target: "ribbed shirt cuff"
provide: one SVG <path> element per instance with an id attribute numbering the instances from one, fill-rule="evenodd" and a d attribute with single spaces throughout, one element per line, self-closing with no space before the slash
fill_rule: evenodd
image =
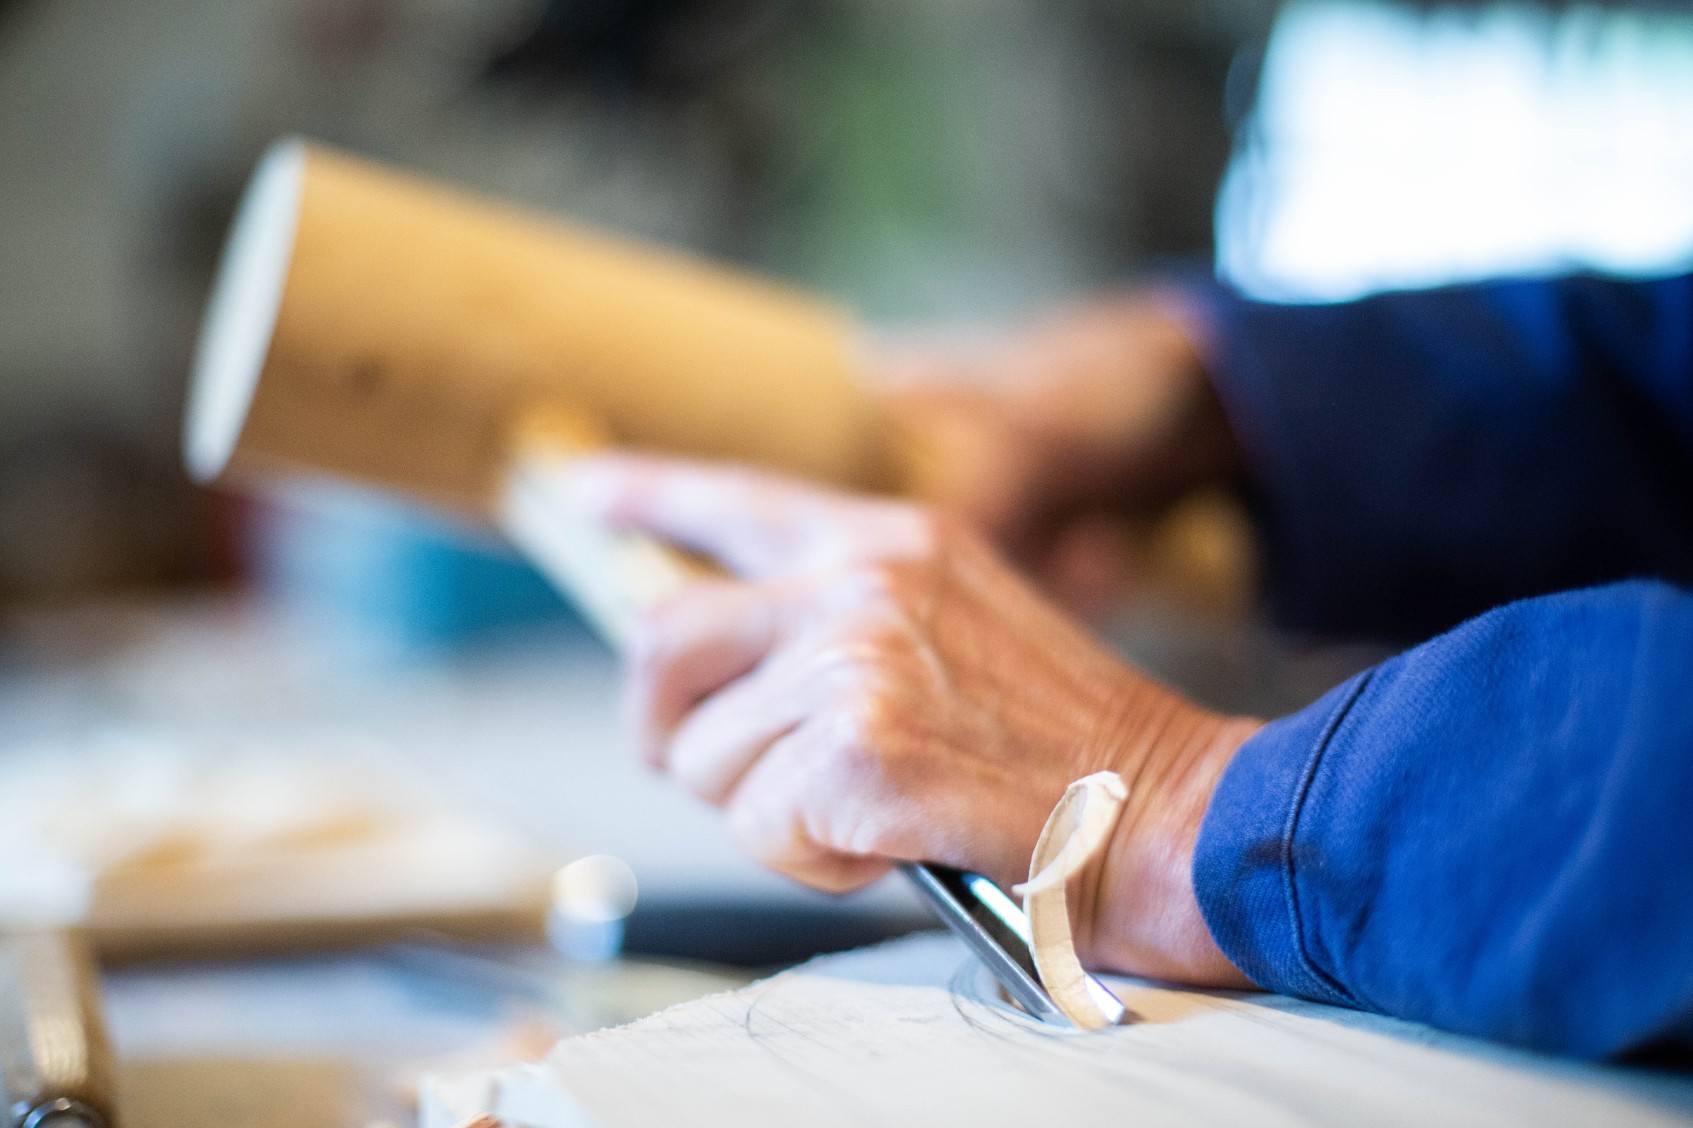
<path id="1" fill-rule="evenodd" d="M 1305 945 L 1296 869 L 1300 859 L 1301 820 L 1306 797 L 1334 734 L 1370 679 L 1368 671 L 1339 686 L 1306 709 L 1266 725 L 1239 749 L 1213 794 L 1197 840 L 1192 875 L 1201 911 L 1216 943 L 1236 966 L 1263 989 L 1345 1006 L 1359 1005 L 1348 990 L 1311 961 Z"/>

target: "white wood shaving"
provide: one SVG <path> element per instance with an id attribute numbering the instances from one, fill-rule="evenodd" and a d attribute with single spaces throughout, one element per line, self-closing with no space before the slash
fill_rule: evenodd
<path id="1" fill-rule="evenodd" d="M 1067 900 L 1067 882 L 1093 861 L 1106 846 L 1119 819 L 1127 797 L 1127 788 L 1119 774 L 1104 770 L 1073 782 L 1058 802 L 1043 829 L 1031 859 L 1029 880 L 1012 890 L 1023 898 L 1030 925 L 1032 953 L 1044 987 L 1060 1010 L 1080 1029 L 1097 1030 L 1112 1024 L 1086 987 L 1086 976 L 1075 949 Z"/>

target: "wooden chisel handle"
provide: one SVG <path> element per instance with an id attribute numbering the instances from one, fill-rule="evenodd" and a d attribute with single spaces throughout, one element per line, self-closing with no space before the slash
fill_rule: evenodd
<path id="1" fill-rule="evenodd" d="M 113 1062 L 99 1001 L 97 972 L 89 951 L 77 935 L 63 929 L 0 933 L 0 1074 L 6 1103 L 0 1121 L 8 1128 L 115 1128 Z"/>

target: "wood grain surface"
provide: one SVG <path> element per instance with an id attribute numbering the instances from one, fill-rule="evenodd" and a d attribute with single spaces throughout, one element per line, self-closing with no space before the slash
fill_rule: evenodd
<path id="1" fill-rule="evenodd" d="M 549 1057 L 547 1071 L 526 1070 L 495 1079 L 493 1108 L 525 1109 L 528 1128 L 578 1128 L 582 1109 L 604 1128 L 658 1124 L 759 1126 L 1082 1125 L 1086 1124 L 1307 1126 L 1316 1125 L 1672 1125 L 1693 1121 L 1693 1077 L 1546 1058 L 1442 1034 L 1420 1026 L 1270 995 L 1179 990 L 1132 979 L 1112 982 L 1137 1018 L 1128 1025 L 1089 1035 L 1040 1026 L 998 1001 L 974 962 L 950 936 L 920 936 L 811 963 L 739 991 L 687 1003 L 615 1031 L 566 1040 Z M 559 1120 L 535 1117 L 548 1087 L 561 1095 Z"/>

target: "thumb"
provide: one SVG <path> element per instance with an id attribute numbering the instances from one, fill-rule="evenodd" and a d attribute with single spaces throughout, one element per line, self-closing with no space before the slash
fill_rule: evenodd
<path id="1" fill-rule="evenodd" d="M 639 530 L 711 558 L 741 578 L 759 580 L 794 574 L 837 563 L 853 553 L 854 529 L 863 525 L 866 514 L 880 507 L 876 503 L 739 466 L 625 454 L 596 454 L 573 461 L 565 484 L 572 497 L 586 512 L 619 528 Z"/>

